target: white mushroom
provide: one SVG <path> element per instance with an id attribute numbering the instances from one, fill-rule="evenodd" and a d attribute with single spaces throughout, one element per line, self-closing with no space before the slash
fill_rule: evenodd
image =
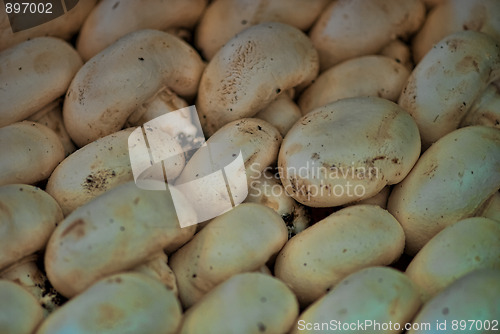
<path id="1" fill-rule="evenodd" d="M 0 128 L 0 185 L 19 183 L 33 184 L 48 178 L 56 167 L 64 158 L 64 148 L 60 140 L 54 131 L 43 125 L 32 122 L 25 121 L 16 123 Z"/>
<path id="2" fill-rule="evenodd" d="M 395 101 L 399 98 L 400 94 L 410 75 L 410 71 L 401 64 L 394 60 L 388 57 L 379 55 L 371 55 L 351 59 L 340 63 L 321 73 L 315 80 L 301 95 L 298 103 L 304 115 L 317 108 L 327 104 L 344 98 L 370 96 L 376 96 Z"/>
<path id="3" fill-rule="evenodd" d="M 457 128 L 473 103 L 483 92 L 490 83 L 500 78 L 500 46 L 493 38 L 483 33 L 471 31 L 464 31 L 447 36 L 437 44 L 433 48 L 414 69 L 399 99 L 399 105 L 409 112 L 417 122 L 422 140 L 422 144 L 425 149 L 438 139 Z"/>
<path id="4" fill-rule="evenodd" d="M 421 0 L 373 0 L 369 1 L 361 0 L 338 0 L 331 3 L 318 19 L 310 32 L 311 40 L 318 51 L 322 71 L 342 61 L 360 56 L 378 53 L 383 48 L 392 41 L 398 38 L 406 38 L 418 30 L 425 18 L 425 8 Z"/>
<path id="5" fill-rule="evenodd" d="M 102 0 L 98 4 L 92 11 L 85 21 L 80 31 L 76 45 L 78 51 L 84 60 L 88 60 L 126 34 L 139 30 L 146 29 L 166 30 L 174 28 L 192 28 L 199 19 L 205 8 L 207 0 L 144 0 L 138 1 Z"/>
<path id="6" fill-rule="evenodd" d="M 483 32 L 491 36 L 498 42 L 500 41 L 500 2 L 496 0 L 426 0 L 424 1 L 437 3 L 429 13 L 424 24 L 414 38 L 412 42 L 412 49 L 413 57 L 416 63 L 420 62 L 423 57 L 431 50 L 433 46 L 448 35 L 456 32 L 468 30 Z"/>
<path id="7" fill-rule="evenodd" d="M 185 42 L 170 34 L 153 30 L 142 30 L 130 34 L 122 38 L 88 61 L 76 75 L 67 92 L 63 110 L 63 116 L 67 131 L 76 144 L 80 147 L 95 140 L 120 130 L 124 125 L 131 114 L 158 93 L 167 87 L 179 95 L 186 97 L 192 97 L 197 93 L 198 84 L 204 64 L 194 49 Z"/>
<path id="8" fill-rule="evenodd" d="M 0 127 L 24 120 L 60 97 L 64 95 L 74 76 L 82 65 L 82 60 L 72 46 L 60 39 L 49 37 L 39 37 L 17 45 L 0 53 Z"/>
<path id="9" fill-rule="evenodd" d="M 251 26 L 266 22 L 281 22 L 295 27 L 304 31 L 308 30 L 313 23 L 330 0 L 275 0 L 271 1 L 259 0 L 215 0 L 210 4 L 202 17 L 196 30 L 195 39 L 195 44 L 206 59 L 212 59 L 218 50 L 232 38 L 237 34 Z"/>
<path id="10" fill-rule="evenodd" d="M 201 79 L 198 96 L 196 104 L 205 134 L 211 135 L 223 125 L 235 120 L 246 117 L 252 117 L 276 99 L 278 95 L 287 90 L 296 86 L 307 85 L 316 77 L 318 70 L 318 60 L 316 51 L 305 34 L 296 28 L 280 23 L 264 23 L 247 29 L 230 40 L 212 59 L 205 70 Z"/>
<path id="11" fill-rule="evenodd" d="M 414 255 L 435 235 L 446 227 L 462 219 L 482 214 L 483 207 L 491 196 L 495 194 L 500 187 L 500 130 L 493 128 L 481 126 L 468 126 L 454 131 L 443 137 L 430 147 L 420 158 L 410 173 L 403 181 L 394 187 L 388 201 L 388 209 L 398 220 L 404 228 L 406 237 L 406 253 Z"/>

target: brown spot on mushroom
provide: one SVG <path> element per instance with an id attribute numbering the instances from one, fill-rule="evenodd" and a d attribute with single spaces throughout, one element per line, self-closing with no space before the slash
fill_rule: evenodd
<path id="1" fill-rule="evenodd" d="M 400 301 L 400 298 L 398 297 L 391 302 L 389 310 L 390 315 L 395 315 L 397 311 L 401 308 L 401 305 L 399 305 Z"/>
<path id="2" fill-rule="evenodd" d="M 125 315 L 124 311 L 112 305 L 104 303 L 105 304 L 98 305 L 98 310 L 97 314 L 99 315 L 96 320 L 97 329 L 98 328 L 106 329 L 115 327 L 118 322 L 122 321 Z"/>
<path id="3" fill-rule="evenodd" d="M 373 158 L 372 159 L 371 161 L 372 163 L 378 160 L 383 160 L 388 158 L 384 156 L 378 156 Z"/>
<path id="4" fill-rule="evenodd" d="M 311 159 L 315 160 L 319 160 L 320 159 L 320 155 L 318 153 L 314 153 L 311 155 Z"/>
<path id="5" fill-rule="evenodd" d="M 457 72 L 464 73 L 470 72 L 472 70 L 477 71 L 475 72 L 480 73 L 480 70 L 478 62 L 474 57 L 470 56 L 465 56 L 461 61 L 456 64 L 455 69 Z"/>
<path id="6" fill-rule="evenodd" d="M 449 314 L 449 309 L 450 308 L 446 307 L 442 309 L 442 314 L 445 315 Z"/>
<path id="7" fill-rule="evenodd" d="M 119 6 L 120 2 L 119 1 L 115 3 L 112 7 L 113 10 L 117 8 Z"/>
<path id="8" fill-rule="evenodd" d="M 429 176 L 431 179 L 434 175 L 434 173 L 437 168 L 438 168 L 437 164 L 433 162 L 427 170 L 422 174 Z"/>
<path id="9" fill-rule="evenodd" d="M 82 188 L 86 190 L 88 194 L 99 193 L 108 189 L 109 183 L 110 178 L 116 177 L 116 171 L 109 169 L 104 169 L 102 170 L 98 170 L 88 175 L 82 184 Z"/>
<path id="10" fill-rule="evenodd" d="M 37 74 L 39 74 L 48 73 L 51 69 L 51 64 L 55 61 L 52 59 L 52 55 L 51 52 L 47 51 L 48 52 L 43 52 L 36 56 L 34 60 L 33 59 L 34 69 Z"/>
<path id="11" fill-rule="evenodd" d="M 2 202 L 0 200 L 0 212 L 4 214 L 6 217 L 11 219 L 12 217 L 12 213 L 9 207 Z M 19 190 L 22 191 L 22 188 Z"/>
<path id="12" fill-rule="evenodd" d="M 264 332 L 266 331 L 266 327 L 261 321 L 260 323 L 259 321 L 258 326 L 260 332 Z"/>
<path id="13" fill-rule="evenodd" d="M 84 227 L 85 223 L 82 219 L 78 219 L 72 223 L 61 233 L 61 237 L 64 237 L 70 233 L 75 234 L 76 237 L 79 238 L 83 237 L 85 234 L 85 229 Z"/>
<path id="14" fill-rule="evenodd" d="M 299 152 L 303 149 L 303 146 L 300 144 L 293 144 L 285 151 L 286 155 L 291 155 L 295 154 Z"/>

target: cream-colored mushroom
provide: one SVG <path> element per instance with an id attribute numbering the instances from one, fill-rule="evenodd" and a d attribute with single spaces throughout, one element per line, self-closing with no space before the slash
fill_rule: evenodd
<path id="1" fill-rule="evenodd" d="M 275 211 L 263 205 L 251 203 L 243 203 L 222 215 L 215 218 L 196 234 L 194 238 L 171 256 L 170 265 L 177 279 L 180 299 L 184 307 L 188 308 L 196 304 L 205 295 L 216 286 L 236 274 L 245 272 L 256 271 L 281 249 L 287 240 L 287 230 L 283 221 Z"/>
<path id="2" fill-rule="evenodd" d="M 218 50 L 232 38 L 237 34 L 251 26 L 265 22 L 281 22 L 295 27 L 304 31 L 308 30 L 324 8 L 329 2 L 329 0 L 275 0 L 271 1 L 255 0 L 251 1 L 243 0 L 218 0 L 212 2 L 207 8 L 197 28 L 195 36 L 195 44 L 206 59 L 212 59 Z"/>
<path id="3" fill-rule="evenodd" d="M 71 297 L 81 292 L 98 280 L 108 275 L 134 268 L 142 264 L 163 249 L 172 252 L 191 239 L 195 231 L 194 227 L 180 228 L 176 210 L 180 210 L 192 220 L 196 220 L 196 216 L 187 200 L 179 193 L 175 193 L 176 201 L 175 208 L 172 199 L 172 193 L 168 189 L 160 192 L 141 190 L 132 181 L 114 188 L 77 209 L 64 219 L 54 231 L 47 245 L 45 256 L 45 267 L 49 280 L 57 291 L 67 297 Z"/>
<path id="4" fill-rule="evenodd" d="M 420 250 L 407 267 L 406 274 L 419 288 L 423 300 L 425 301 L 436 295 L 445 288 L 461 277 L 472 271 L 485 268 L 500 269 L 500 223 L 483 217 L 474 217 L 462 220 L 447 227 L 436 235 Z"/>
<path id="5" fill-rule="evenodd" d="M 54 7 L 52 10 L 53 15 L 41 13 L 40 16 L 44 16 L 52 18 L 52 20 L 31 28 L 25 30 L 15 31 L 12 29 L 6 10 L 0 11 L 0 51 L 36 37 L 49 36 L 58 37 L 68 41 L 72 36 L 78 32 L 85 19 L 95 5 L 98 0 L 83 0 L 81 1 L 64 1 L 61 3 L 71 3 L 75 4 L 73 8 L 66 7 L 67 12 L 57 18 L 53 18 L 57 11 Z M 44 2 L 45 4 L 50 3 L 54 6 L 54 2 Z M 47 5 L 44 9 L 48 10 Z"/>
<path id="6" fill-rule="evenodd" d="M 409 322 L 420 307 L 420 302 L 417 289 L 411 281 L 397 270 L 386 267 L 372 267 L 362 269 L 348 276 L 340 282 L 326 295 L 307 308 L 299 317 L 290 334 L 355 332 L 362 333 L 382 333 L 375 326 L 384 326 L 383 334 L 398 334 L 402 331 L 396 328 L 396 324 L 404 324 Z M 327 323 L 329 328 L 322 327 L 322 323 Z M 351 330 L 355 327 L 350 324 L 355 324 L 358 330 Z M 351 326 L 349 330 L 344 324 Z M 362 325 L 357 327 L 357 323 Z"/>
<path id="7" fill-rule="evenodd" d="M 275 276 L 285 282 L 294 292 L 303 307 L 322 297 L 348 275 L 368 266 L 387 265 L 398 259 L 404 250 L 404 235 L 403 230 L 397 220 L 385 210 L 375 205 L 355 205 L 338 211 L 308 228 L 288 241 L 278 255 L 274 269 Z"/>
<path id="8" fill-rule="evenodd" d="M 47 179 L 55 168 L 64 158 L 64 148 L 60 140 L 54 131 L 43 125 L 32 122 L 25 121 L 16 123 L 0 128 L 0 185 L 19 183 L 32 184 Z"/>
<path id="9" fill-rule="evenodd" d="M 197 92 L 198 84 L 204 64 L 194 49 L 185 42 L 170 34 L 153 30 L 142 30 L 130 34 L 122 38 L 104 50 L 86 63 L 76 75 L 67 92 L 63 110 L 64 121 L 68 132 L 76 144 L 80 147 L 95 140 L 120 130 L 124 125 L 131 114 L 143 104 L 150 101 L 159 92 L 167 88 L 184 97 L 193 97 Z"/>
<path id="10" fill-rule="evenodd" d="M 500 3 L 496 0 L 449 0 L 443 1 L 431 0 L 438 3 L 429 13 L 424 24 L 414 38 L 412 42 L 412 51 L 415 62 L 419 63 L 424 56 L 431 50 L 434 45 L 447 36 L 453 33 L 461 31 L 469 30 L 482 32 L 492 36 L 497 42 L 500 41 L 500 7 Z"/>
<path id="11" fill-rule="evenodd" d="M 407 177 L 393 188 L 388 201 L 388 209 L 402 225 L 406 236 L 406 253 L 414 255 L 435 235 L 447 226 L 465 218 L 482 214 L 483 206 L 500 188 L 500 130 L 493 128 L 481 126 L 468 126 L 454 131 L 443 137 L 434 144 L 423 154 Z"/>
<path id="12" fill-rule="evenodd" d="M 206 135 L 211 135 L 223 125 L 235 120 L 246 117 L 252 117 L 276 99 L 278 95 L 287 90 L 296 86 L 307 85 L 316 77 L 318 70 L 318 62 L 317 53 L 312 44 L 305 34 L 296 28 L 280 23 L 264 23 L 249 28 L 237 35 L 226 44 L 209 63 L 201 79 L 196 105 L 200 116 L 200 120 Z"/>
<path id="13" fill-rule="evenodd" d="M 17 45 L 0 53 L 0 127 L 24 120 L 60 97 L 64 95 L 72 79 L 82 65 L 82 60 L 74 48 L 61 39 L 49 37 L 39 37 Z"/>
<path id="14" fill-rule="evenodd" d="M 397 100 L 410 75 L 410 71 L 401 64 L 388 57 L 379 55 L 369 55 L 347 60 L 334 66 L 320 74 L 313 84 L 308 87 L 301 95 L 298 103 L 303 115 L 304 115 L 317 108 L 327 104 L 344 98 L 370 96 L 376 96 L 393 101 Z"/>
<path id="15" fill-rule="evenodd" d="M 210 334 L 233 333 L 286 333 L 288 329 L 294 325 L 294 321 L 298 314 L 298 306 L 296 298 L 285 284 L 274 277 L 258 273 L 245 273 L 235 275 L 219 285 L 185 313 L 180 334 L 197 334 L 201 333 Z"/>
<path id="16" fill-rule="evenodd" d="M 370 1 L 360 0 L 338 0 L 331 3 L 318 19 L 310 32 L 310 37 L 319 54 L 321 69 L 325 70 L 342 61 L 360 56 L 378 53 L 383 48 L 392 41 L 398 38 L 406 38 L 418 30 L 425 18 L 425 7 L 420 0 L 401 1 L 397 0 L 374 0 Z"/>
<path id="17" fill-rule="evenodd" d="M 414 69 L 401 95 L 398 103 L 413 116 L 417 123 L 422 140 L 422 144 L 425 149 L 438 139 L 457 128 L 475 100 L 480 96 L 490 83 L 500 78 L 500 46 L 493 38 L 483 33 L 471 31 L 464 31 L 447 36 L 437 44 L 433 48 Z"/>
<path id="18" fill-rule="evenodd" d="M 46 191 L 54 197 L 62 208 L 64 215 L 68 215 L 77 208 L 116 186 L 133 180 L 128 139 L 134 129 L 125 129 L 97 140 L 83 147 L 62 161 L 52 173 L 47 183 Z M 168 162 L 169 172 L 177 176 L 182 170 L 184 166 L 184 158 L 180 145 L 169 137 L 164 146 L 165 150 L 172 152 L 173 157 Z"/>
<path id="19" fill-rule="evenodd" d="M 192 28 L 199 19 L 205 8 L 207 0 L 152 0 L 130 1 L 103 0 L 95 7 L 85 21 L 80 31 L 76 45 L 79 53 L 85 61 L 91 58 L 120 38 L 131 32 L 144 29 L 167 30 L 173 28 Z"/>
<path id="20" fill-rule="evenodd" d="M 168 290 L 157 280 L 140 273 L 121 273 L 106 277 L 100 280 L 79 295 L 73 298 L 44 321 L 37 330 L 35 334 L 66 334 L 70 333 L 89 334 L 99 333 L 116 334 L 128 333 L 133 334 L 176 334 L 182 318 L 182 310 L 173 292 Z"/>
<path id="21" fill-rule="evenodd" d="M 7 232 L 0 234 L 0 271 L 21 259 L 45 248 L 46 243 L 57 225 L 63 218 L 61 210 L 56 201 L 48 194 L 39 188 L 27 185 L 17 184 L 13 184 L 0 187 L 0 220 L 2 223 L 2 229 Z"/>
<path id="22" fill-rule="evenodd" d="M 287 134 L 282 143 L 278 160 L 278 167 L 282 183 L 289 195 L 302 204 L 314 207 L 328 207 L 337 206 L 369 198 L 380 192 L 385 186 L 401 182 L 410 171 L 420 155 L 420 139 L 415 122 L 408 113 L 393 102 L 376 97 L 361 97 L 340 100 L 319 108 L 300 119 Z"/>
<path id="23" fill-rule="evenodd" d="M 440 332 L 441 330 L 436 327 L 438 323 L 442 324 L 444 320 L 448 320 L 448 326 L 455 324 L 456 328 L 455 332 L 461 332 L 463 327 L 463 332 L 478 334 L 490 331 L 489 329 L 496 327 L 499 315 L 498 306 L 498 302 L 500 299 L 500 289 L 498 289 L 498 283 L 500 280 L 500 270 L 485 269 L 474 271 L 456 281 L 424 305 L 413 320 L 414 324 L 431 324 L 430 332 Z M 420 329 L 413 328 L 408 331 L 408 334 L 421 334 L 425 332 Z M 479 323 L 477 328 L 484 328 L 488 326 L 488 330 L 476 329 L 476 327 L 469 327 L 474 319 Z M 453 319 L 457 321 L 452 323 Z"/>

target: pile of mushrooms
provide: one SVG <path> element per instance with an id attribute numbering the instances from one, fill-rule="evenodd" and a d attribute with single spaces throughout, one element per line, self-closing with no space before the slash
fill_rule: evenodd
<path id="1" fill-rule="evenodd" d="M 475 321 L 468 334 L 500 329 L 500 53 L 500 2 L 496 0 L 255 0 L 103 0 L 79 2 L 65 14 L 33 28 L 13 33 L 7 12 L 0 13 L 0 334 L 135 333 L 146 334 L 321 333 L 362 332 L 368 320 L 382 328 L 367 328 L 372 333 L 438 333 L 446 319 L 449 332 L 463 330 L 461 321 Z M 144 146 L 149 152 L 142 164 L 155 168 L 140 185 L 133 156 Z M 147 188 L 159 179 L 163 188 Z M 168 122 L 158 123 L 167 114 Z"/>

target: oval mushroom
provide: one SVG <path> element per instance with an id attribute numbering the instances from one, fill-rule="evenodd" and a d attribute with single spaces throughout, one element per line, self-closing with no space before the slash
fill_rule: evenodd
<path id="1" fill-rule="evenodd" d="M 118 334 L 128 333 L 133 334 L 176 334 L 182 318 L 182 310 L 173 292 L 168 290 L 156 280 L 145 275 L 137 273 L 120 273 L 103 278 L 91 286 L 79 295 L 73 298 L 45 320 L 37 330 L 35 334 L 66 334 L 70 333 L 89 334 L 97 333 Z"/>
<path id="2" fill-rule="evenodd" d="M 128 143 L 128 139 L 133 129 L 125 129 L 97 140 L 83 147 L 62 161 L 53 172 L 47 182 L 46 191 L 54 197 L 60 205 L 65 216 L 91 200 L 117 186 L 133 179 Z M 182 169 L 184 162 L 184 156 L 176 155 L 178 174 Z M 176 151 L 181 151 L 180 147 L 176 147 Z M 176 144 L 175 141 L 168 144 Z"/>
<path id="3" fill-rule="evenodd" d="M 153 30 L 142 30 L 127 35 L 116 42 L 91 59 L 78 71 L 67 92 L 63 109 L 63 115 L 66 128 L 74 142 L 80 147 L 95 140 L 120 130 L 124 125 L 131 114 L 143 104 L 154 98 L 157 93 L 167 88 L 184 97 L 193 97 L 197 92 L 198 84 L 204 65 L 200 57 L 192 47 L 180 39 L 167 33 Z"/>
<path id="4" fill-rule="evenodd" d="M 276 277 L 284 281 L 294 292 L 302 306 L 306 306 L 324 295 L 340 282 L 346 276 L 365 267 L 390 264 L 399 258 L 404 248 L 404 233 L 398 221 L 386 211 L 375 205 L 355 205 L 338 211 L 313 225 L 289 240 L 277 256 L 274 270 Z"/>
<path id="5" fill-rule="evenodd" d="M 370 1 L 360 0 L 338 0 L 331 3 L 322 14 L 311 29 L 310 34 L 311 39 L 320 56 L 321 70 L 325 70 L 342 61 L 364 55 L 375 54 L 396 38 L 406 38 L 418 30 L 425 18 L 425 8 L 421 0 L 409 0 L 405 1 L 393 0 L 374 0 Z"/>
<path id="6" fill-rule="evenodd" d="M 281 146 L 278 161 L 278 168 L 282 183 L 289 195 L 302 204 L 313 207 L 328 207 L 337 206 L 369 198 L 381 191 L 385 186 L 401 182 L 410 171 L 420 155 L 420 138 L 416 124 L 409 114 L 393 102 L 376 97 L 361 97 L 340 100 L 319 108 L 301 118 L 286 135 Z"/>
<path id="7" fill-rule="evenodd" d="M 493 37 L 497 42 L 500 41 L 500 7 L 500 2 L 496 0 L 425 0 L 428 2 L 432 1 L 437 3 L 429 13 L 424 23 L 421 28 L 412 40 L 412 49 L 413 57 L 416 63 L 420 62 L 423 57 L 431 50 L 433 46 L 448 35 L 461 31 L 471 30 L 485 33 Z"/>
<path id="8" fill-rule="evenodd" d="M 399 99 L 398 104 L 411 114 L 417 123 L 422 140 L 422 145 L 424 149 L 446 134 L 458 128 L 461 121 L 465 116 L 473 103 L 483 92 L 491 82 L 500 79 L 500 46 L 493 38 L 483 33 L 472 31 L 466 31 L 453 34 L 446 37 L 433 47 L 416 67 L 411 74 Z"/>
<path id="9" fill-rule="evenodd" d="M 89 15 L 82 26 L 79 35 L 76 45 L 78 51 L 84 60 L 87 61 L 120 38 L 131 32 L 144 29 L 152 29 L 165 31 L 169 29 L 186 28 L 192 28 L 199 19 L 205 8 L 207 0 L 153 0 L 131 1 L 104 0 L 99 2 Z"/>
<path id="10" fill-rule="evenodd" d="M 62 212 L 56 201 L 48 194 L 39 188 L 28 185 L 18 184 L 0 186 L 0 219 L 2 230 L 8 233 L 0 233 L 0 271 L 19 260 L 45 248 L 48 241 L 57 224 L 64 218 Z"/>
<path id="11" fill-rule="evenodd" d="M 43 125 L 36 123 L 27 121 L 23 121 L 0 128 L 0 185 L 19 183 L 32 184 L 47 179 L 55 168 L 64 158 L 64 148 L 60 140 L 54 131 Z"/>
<path id="12" fill-rule="evenodd" d="M 260 24 L 249 28 L 237 35 L 226 44 L 209 63 L 201 79 L 196 105 L 200 116 L 200 120 L 206 135 L 211 135 L 221 127 L 229 122 L 246 117 L 252 117 L 267 106 L 279 95 L 289 89 L 301 85 L 307 85 L 316 77 L 318 70 L 318 62 L 317 53 L 312 44 L 305 34 L 296 28 L 280 23 L 272 23 Z"/>
<path id="13" fill-rule="evenodd" d="M 275 0 L 271 1 L 255 0 L 251 1 L 243 0 L 218 0 L 211 2 L 201 19 L 197 27 L 195 37 L 195 45 L 201 52 L 205 58 L 209 60 L 213 58 L 217 51 L 233 37 L 248 27 L 265 22 L 281 22 L 295 27 L 303 31 L 307 31 L 330 0 Z"/>
<path id="14" fill-rule="evenodd" d="M 178 334 L 195 334 L 202 333 L 209 334 L 232 333 L 286 333 L 293 323 L 298 314 L 298 306 L 296 298 L 287 286 L 277 278 L 260 273 L 244 273 L 235 275 L 219 285 L 185 313 L 181 329 Z"/>
<path id="15" fill-rule="evenodd" d="M 195 214 L 187 200 L 180 194 L 166 190 L 161 192 L 141 190 L 132 181 L 114 188 L 75 210 L 62 221 L 54 231 L 47 245 L 45 256 L 45 267 L 49 280 L 57 291 L 69 298 L 81 292 L 98 280 L 108 275 L 134 268 L 142 264 L 163 249 L 172 252 L 191 239 L 195 231 L 194 227 L 180 228 L 176 210 L 180 210 L 192 220 L 196 220 Z M 175 208 L 172 196 L 177 200 Z"/>
<path id="16" fill-rule="evenodd" d="M 81 58 L 71 45 L 61 39 L 49 37 L 39 37 L 17 45 L 0 53 L 0 127 L 24 120 L 63 95 L 64 95 L 72 79 L 83 64 Z"/>
<path id="17" fill-rule="evenodd" d="M 362 269 L 348 276 L 344 279 L 326 295 L 307 308 L 298 318 L 297 322 L 290 334 L 355 332 L 362 333 L 379 333 L 383 331 L 373 330 L 376 324 L 384 326 L 383 334 L 397 334 L 402 332 L 394 327 L 398 324 L 404 324 L 410 321 L 420 306 L 420 302 L 417 289 L 411 281 L 401 273 L 391 268 L 383 267 L 372 267 Z M 356 324 L 361 324 L 358 331 L 348 329 L 345 324 L 354 328 L 351 324 Z M 328 329 L 320 326 L 325 323 L 329 324 Z M 391 328 L 387 328 L 389 323 L 393 324 Z"/>
<path id="18" fill-rule="evenodd" d="M 442 332 L 441 328 L 437 328 L 437 324 L 441 324 L 446 320 L 449 327 L 453 326 L 455 332 L 466 332 L 470 334 L 476 334 L 487 333 L 493 328 L 498 328 L 500 291 L 497 284 L 500 280 L 500 270 L 486 269 L 474 271 L 456 281 L 424 305 L 412 321 L 417 324 L 430 324 L 430 328 L 425 329 L 419 327 L 410 329 L 407 334 L 421 334 Z M 474 328 L 468 320 L 470 320 L 476 320 Z M 476 328 L 485 328 L 487 325 L 489 329 L 485 330 Z"/>
<path id="19" fill-rule="evenodd" d="M 368 96 L 376 96 L 396 102 L 407 80 L 410 75 L 410 71 L 401 64 L 394 60 L 388 57 L 379 55 L 369 55 L 347 60 L 338 64 L 323 72 L 316 79 L 301 95 L 298 103 L 304 115 L 317 108 L 327 104 L 344 98 Z"/>
<path id="20" fill-rule="evenodd" d="M 172 255 L 170 259 L 170 265 L 177 278 L 180 299 L 185 309 L 195 305 L 212 289 L 235 274 L 257 270 L 282 248 L 287 240 L 287 230 L 283 221 L 275 211 L 263 205 L 251 203 L 245 203 L 237 206 L 224 214 L 213 219 L 186 244 Z"/>
<path id="21" fill-rule="evenodd" d="M 447 226 L 465 218 L 481 215 L 485 203 L 500 189 L 500 130 L 493 128 L 481 126 L 470 126 L 456 130 L 441 138 L 428 149 L 420 158 L 412 170 L 405 179 L 394 187 L 389 197 L 387 209 L 396 217 L 403 227 L 406 237 L 406 253 L 414 255 L 435 235 Z"/>
<path id="22" fill-rule="evenodd" d="M 406 270 L 406 275 L 418 286 L 424 301 L 436 295 L 445 288 L 461 277 L 472 271 L 485 268 L 500 269 L 500 223 L 483 217 L 472 217 L 457 222 L 445 228 L 431 239 L 417 254 L 411 261 Z"/>

